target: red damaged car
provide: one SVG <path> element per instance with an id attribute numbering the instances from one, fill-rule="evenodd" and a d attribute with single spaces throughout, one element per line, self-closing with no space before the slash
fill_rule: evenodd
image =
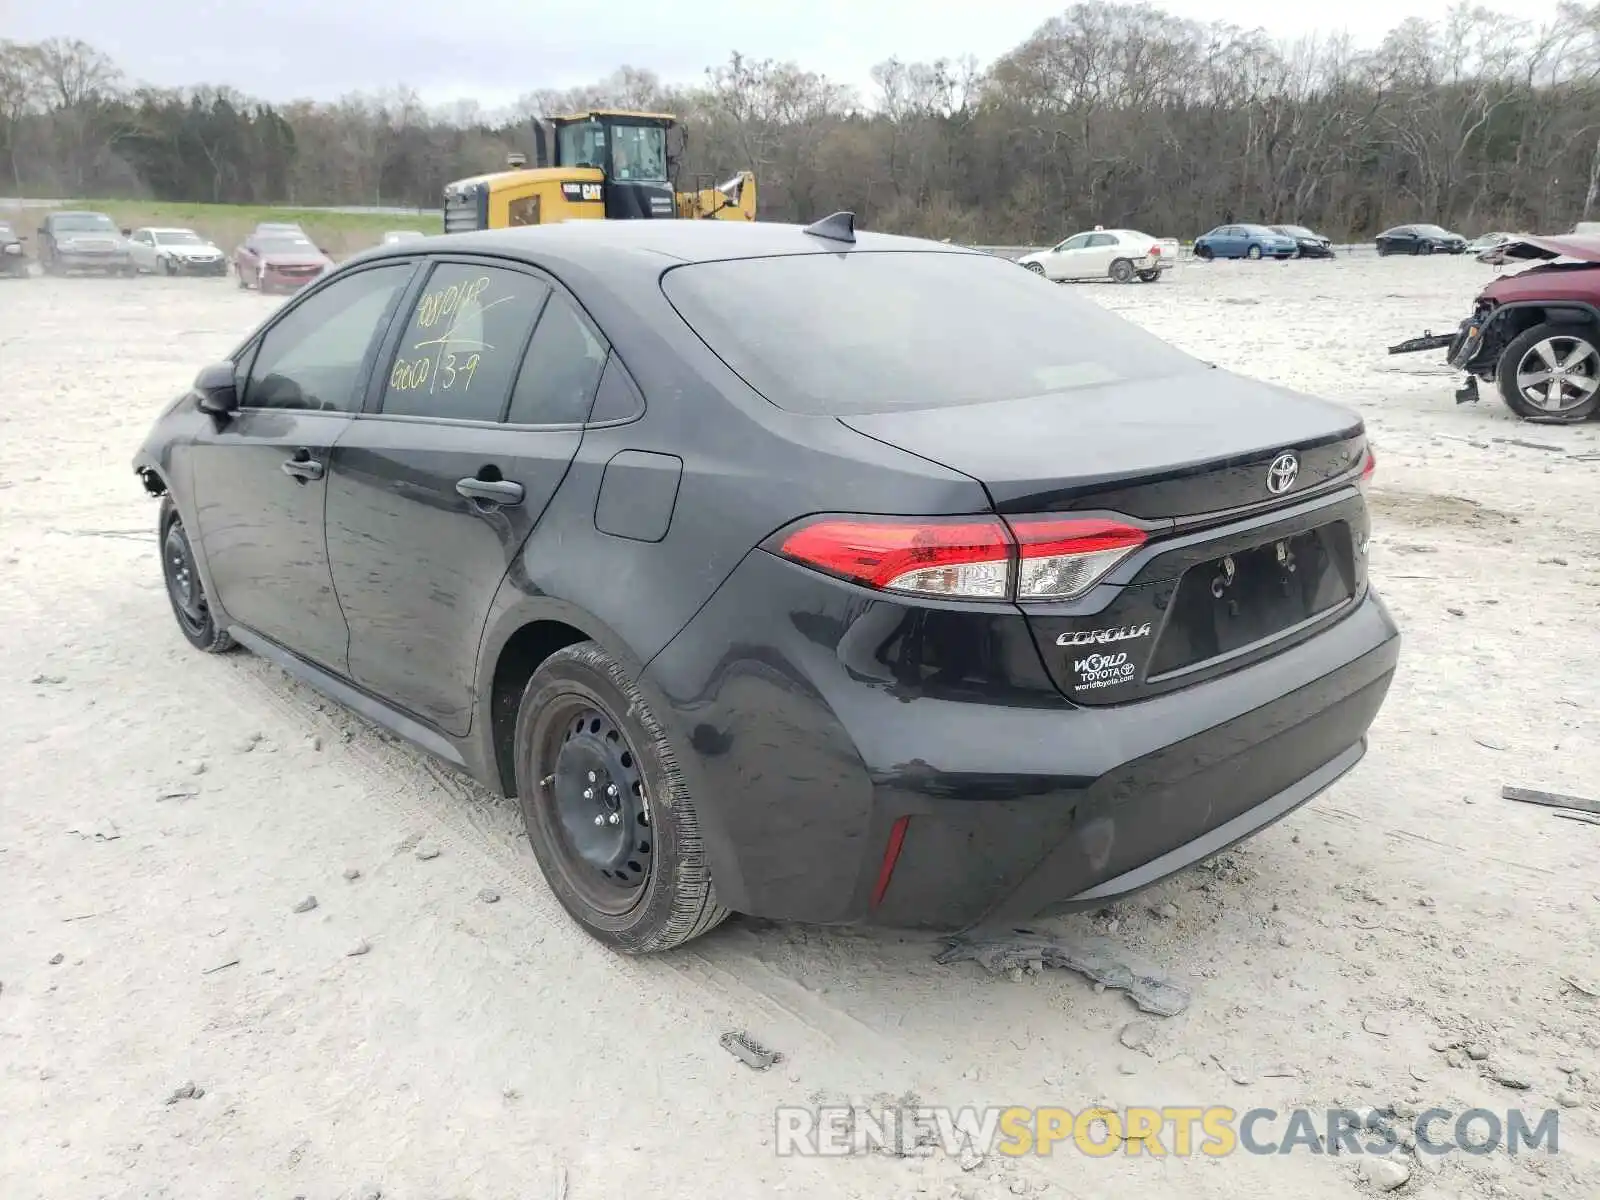
<path id="1" fill-rule="evenodd" d="M 1465 385 L 1455 393 L 1458 403 L 1478 400 L 1477 381 L 1495 382 L 1506 405 L 1520 417 L 1536 421 L 1566 423 L 1586 420 L 1600 410 L 1600 238 L 1585 236 L 1522 236 L 1514 237 L 1481 255 L 1479 260 L 1495 264 L 1538 262 L 1536 267 L 1496 278 L 1478 294 L 1472 313 L 1453 333 L 1425 335 L 1388 348 L 1392 355 L 1447 347 L 1449 364 L 1468 373 Z"/>
<path id="2" fill-rule="evenodd" d="M 276 291 L 293 292 L 333 267 L 332 260 L 308 238 L 302 234 L 258 231 L 247 238 L 234 252 L 234 264 L 240 288 L 255 287 L 264 294 Z"/>

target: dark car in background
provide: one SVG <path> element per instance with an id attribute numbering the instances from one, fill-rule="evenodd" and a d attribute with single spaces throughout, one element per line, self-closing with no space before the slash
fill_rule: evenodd
<path id="1" fill-rule="evenodd" d="M 332 267 L 332 260 L 303 233 L 279 232 L 256 233 L 249 236 L 234 252 L 234 266 L 240 288 L 255 288 L 264 294 L 295 291 L 324 274 Z"/>
<path id="2" fill-rule="evenodd" d="M 23 236 L 17 234 L 9 223 L 0 221 L 0 276 L 24 277 L 29 274 L 28 263 L 25 253 Z"/>
<path id="3" fill-rule="evenodd" d="M 48 213 L 38 231 L 37 253 L 41 267 L 47 274 L 59 275 L 75 271 L 130 275 L 137 273 L 131 254 L 131 247 L 124 231 L 105 213 L 87 211 L 63 211 Z"/>
<path id="4" fill-rule="evenodd" d="M 1264 257 L 1287 259 L 1296 256 L 1296 243 L 1293 239 L 1265 225 L 1249 224 L 1226 224 L 1215 228 L 1197 238 L 1193 244 L 1193 253 L 1198 259 L 1229 258 L 1260 259 Z"/>
<path id="5" fill-rule="evenodd" d="M 1334 250 L 1330 239 L 1303 226 L 1293 225 L 1272 225 L 1271 230 L 1292 239 L 1295 243 L 1297 257 L 1308 258 L 1334 258 Z"/>
<path id="6" fill-rule="evenodd" d="M 366 251 L 283 306 L 161 414 L 133 464 L 159 505 L 160 566 L 180 632 L 202 651 L 246 647 L 519 802 L 530 842 L 555 896 L 590 934 L 628 953 L 667 949 L 714 927 L 730 910 L 777 919 L 953 928 L 1107 903 L 1212 855 L 1304 804 L 1357 764 L 1398 662 L 1398 631 L 1368 581 L 1366 485 L 1374 464 L 1361 418 L 1343 407 L 1213 367 L 1002 257 L 915 239 L 856 233 L 847 213 L 808 226 L 704 221 L 576 222 L 429 238 Z"/>
<path id="7" fill-rule="evenodd" d="M 1375 240 L 1378 255 L 1425 255 L 1438 253 L 1461 254 L 1466 252 L 1468 241 L 1461 235 L 1431 224 L 1413 224 L 1394 227 L 1379 234 Z"/>

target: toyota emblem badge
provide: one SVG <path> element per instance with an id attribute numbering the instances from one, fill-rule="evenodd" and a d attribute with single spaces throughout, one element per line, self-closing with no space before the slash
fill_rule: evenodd
<path id="1" fill-rule="evenodd" d="M 1266 487 L 1271 495 L 1282 495 L 1292 488 L 1298 475 L 1299 463 L 1297 455 L 1292 452 L 1284 452 L 1276 457 L 1269 466 L 1266 478 Z"/>

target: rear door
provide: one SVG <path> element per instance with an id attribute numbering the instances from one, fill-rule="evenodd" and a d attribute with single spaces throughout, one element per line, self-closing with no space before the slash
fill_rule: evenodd
<path id="1" fill-rule="evenodd" d="M 555 493 L 577 449 L 608 348 L 573 300 L 551 279 L 529 268 L 453 256 L 438 261 L 413 292 L 387 346 L 368 406 L 335 450 L 330 472 L 326 537 L 338 596 L 350 630 L 349 675 L 364 688 L 449 734 L 464 735 L 470 729 L 477 649 L 492 599 L 508 569 Z"/>
<path id="2" fill-rule="evenodd" d="M 1108 275 L 1111 262 L 1120 254 L 1118 239 L 1112 234 L 1104 232 L 1096 232 L 1089 236 L 1085 250 L 1078 256 L 1081 266 L 1079 278 L 1100 278 Z"/>

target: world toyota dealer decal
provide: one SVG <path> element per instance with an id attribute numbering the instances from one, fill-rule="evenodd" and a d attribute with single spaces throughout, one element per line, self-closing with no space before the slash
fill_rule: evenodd
<path id="1" fill-rule="evenodd" d="M 1095 653 L 1081 659 L 1074 660 L 1073 668 L 1078 677 L 1074 685 L 1075 690 L 1089 690 L 1115 686 L 1132 681 L 1137 665 L 1129 661 L 1127 651 L 1113 654 Z"/>

